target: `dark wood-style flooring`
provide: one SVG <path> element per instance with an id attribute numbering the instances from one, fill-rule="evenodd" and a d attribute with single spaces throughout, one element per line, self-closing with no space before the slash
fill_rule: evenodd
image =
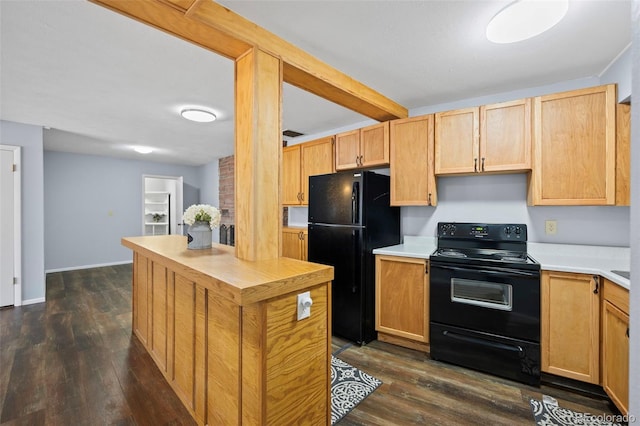
<path id="1" fill-rule="evenodd" d="M 138 340 L 131 334 L 131 264 L 47 274 L 46 303 L 0 310 L 0 425 L 184 425 L 195 424 Z M 384 383 L 341 421 L 340 425 L 470 425 L 477 424 L 508 425 L 534 425 L 528 398 L 541 398 L 542 392 L 555 397 L 563 407 L 594 414 L 613 413 L 614 409 L 607 400 L 592 398 L 550 387 L 535 388 L 430 360 L 425 354 L 376 341 L 362 347 L 334 338 L 333 343 L 341 359 L 381 379 Z"/>

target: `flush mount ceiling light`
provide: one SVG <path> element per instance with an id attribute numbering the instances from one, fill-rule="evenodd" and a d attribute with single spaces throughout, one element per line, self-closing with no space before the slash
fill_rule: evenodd
<path id="1" fill-rule="evenodd" d="M 148 154 L 154 151 L 153 150 L 153 149 L 149 147 L 139 146 L 137 146 L 133 149 L 137 152 L 143 154 Z"/>
<path id="2" fill-rule="evenodd" d="M 489 23 L 486 30 L 486 35 L 489 40 L 495 43 L 512 43 L 528 39 L 538 35 L 556 25 L 565 15 L 568 9 L 568 0 L 518 0 L 505 8 L 495 15 Z"/>
<path id="3" fill-rule="evenodd" d="M 203 109 L 195 108 L 183 108 L 180 113 L 182 117 L 188 120 L 202 123 L 215 121 L 217 117 L 214 113 Z"/>

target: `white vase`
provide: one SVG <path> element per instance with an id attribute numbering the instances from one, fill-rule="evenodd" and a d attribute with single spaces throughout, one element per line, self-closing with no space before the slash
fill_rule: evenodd
<path id="1" fill-rule="evenodd" d="M 192 225 L 190 225 L 187 234 L 187 249 L 204 249 L 211 248 L 212 244 L 212 231 L 210 226 L 208 222 L 201 221 L 197 221 Z"/>

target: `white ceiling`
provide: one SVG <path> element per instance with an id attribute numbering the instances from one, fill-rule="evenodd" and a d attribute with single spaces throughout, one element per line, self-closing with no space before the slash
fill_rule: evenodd
<path id="1" fill-rule="evenodd" d="M 200 165 L 233 153 L 233 62 L 84 0 L 0 0 L 0 119 L 45 126 L 45 149 L 193 165 Z M 512 0 L 442 0 L 420 1 L 379 0 L 319 1 L 256 1 L 222 0 L 222 4 L 289 41 L 409 109 L 598 75 L 631 43 L 630 0 L 571 0 L 567 17 L 552 30 L 530 40 L 510 45 L 490 44 L 483 35 L 488 20 Z M 283 128 L 312 134 L 360 122 L 367 118 L 285 84 Z M 219 120 L 206 124 L 187 122 L 177 114 L 182 105 L 202 105 L 217 111 Z M 130 149 L 137 144 L 156 148 L 156 152 L 143 157 Z"/>

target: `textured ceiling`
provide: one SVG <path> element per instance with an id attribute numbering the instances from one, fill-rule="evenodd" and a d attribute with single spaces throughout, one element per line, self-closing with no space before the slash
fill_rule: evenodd
<path id="1" fill-rule="evenodd" d="M 0 6 L 0 119 L 45 126 L 45 149 L 194 165 L 200 165 L 233 153 L 233 62 L 84 0 L 1 1 Z M 510 45 L 490 44 L 483 35 L 487 21 L 511 1 L 484 0 L 408 1 L 379 0 L 373 1 L 223 1 L 219 2 L 408 108 L 408 109 L 599 75 L 631 42 L 630 0 L 571 0 L 567 17 L 552 30 L 530 40 Z M 367 118 L 285 84 L 283 104 L 283 128 L 311 134 L 361 122 Z M 182 105 L 204 105 L 217 112 L 219 120 L 206 124 L 186 122 L 177 113 Z M 142 158 L 130 148 L 135 145 L 153 146 L 157 151 Z"/>

